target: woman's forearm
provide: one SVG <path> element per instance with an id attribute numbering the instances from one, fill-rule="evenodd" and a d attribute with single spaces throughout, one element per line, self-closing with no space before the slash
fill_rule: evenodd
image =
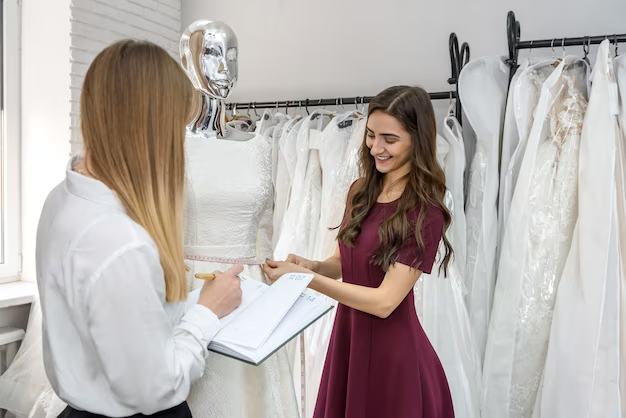
<path id="1" fill-rule="evenodd" d="M 314 265 L 312 270 L 322 276 L 336 280 L 340 279 L 342 274 L 341 269 L 341 263 L 340 258 L 336 256 L 333 256 L 324 261 L 318 261 L 314 262 Z"/>
<path id="2" fill-rule="evenodd" d="M 357 310 L 361 311 L 383 318 L 389 316 L 397 306 L 393 306 L 393 298 L 385 296 L 385 290 L 380 288 L 374 288 L 341 282 L 316 272 L 314 278 L 309 287 L 336 300 L 340 303 Z"/>

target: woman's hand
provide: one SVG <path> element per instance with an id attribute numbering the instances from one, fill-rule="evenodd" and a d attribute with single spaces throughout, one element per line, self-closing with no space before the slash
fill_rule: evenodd
<path id="1" fill-rule="evenodd" d="M 302 267 L 308 270 L 315 272 L 318 262 L 312 261 L 305 258 L 290 253 L 286 260 L 287 263 L 292 263 Z"/>
<path id="2" fill-rule="evenodd" d="M 240 280 L 237 275 L 243 271 L 242 265 L 235 265 L 224 273 L 217 271 L 213 272 L 217 277 L 213 280 L 206 280 L 199 295 L 198 303 L 206 307 L 216 314 L 219 319 L 229 314 L 241 304 L 242 298 L 242 291 L 240 285 Z"/>
<path id="3" fill-rule="evenodd" d="M 312 274 L 312 271 L 300 265 L 290 262 L 282 262 L 267 260 L 267 262 L 261 266 L 263 270 L 272 283 L 274 282 L 284 275 L 290 273 L 305 273 Z"/>

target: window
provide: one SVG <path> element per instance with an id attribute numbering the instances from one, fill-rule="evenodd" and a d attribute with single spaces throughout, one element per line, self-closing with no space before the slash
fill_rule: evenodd
<path id="1" fill-rule="evenodd" d="M 0 131 L 0 283 L 17 280 L 21 269 L 20 256 L 21 250 L 20 163 L 20 17 L 19 0 L 1 0 L 0 17 Z"/>

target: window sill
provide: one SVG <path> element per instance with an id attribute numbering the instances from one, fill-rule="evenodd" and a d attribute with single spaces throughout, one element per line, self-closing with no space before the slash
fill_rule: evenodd
<path id="1" fill-rule="evenodd" d="M 10 307 L 28 304 L 32 302 L 37 291 L 37 285 L 34 283 L 21 281 L 0 284 L 0 309 Z"/>

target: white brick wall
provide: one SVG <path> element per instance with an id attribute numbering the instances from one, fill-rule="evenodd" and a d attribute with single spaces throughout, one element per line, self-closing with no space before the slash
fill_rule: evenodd
<path id="1" fill-rule="evenodd" d="M 70 49 L 71 71 L 70 85 L 71 95 L 71 151 L 74 156 L 82 150 L 82 143 L 79 124 L 79 105 L 80 93 L 84 77 L 91 62 L 100 51 L 110 44 L 121 39 L 129 38 L 149 40 L 163 47 L 178 60 L 178 44 L 181 32 L 181 0 L 71 0 L 71 44 Z"/>

